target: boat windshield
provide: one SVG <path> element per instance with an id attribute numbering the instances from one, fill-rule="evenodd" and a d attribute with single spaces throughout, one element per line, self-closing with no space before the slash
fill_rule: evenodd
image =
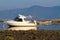
<path id="1" fill-rule="evenodd" d="M 22 21 L 20 22 L 24 21 L 20 18 L 17 17 L 13 20 L 18 21 Z"/>

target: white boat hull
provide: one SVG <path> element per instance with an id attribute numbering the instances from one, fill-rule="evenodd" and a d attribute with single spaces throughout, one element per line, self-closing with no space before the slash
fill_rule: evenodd
<path id="1" fill-rule="evenodd" d="M 22 22 L 11 21 L 7 21 L 4 23 L 8 23 L 6 24 L 17 27 L 25 27 L 23 26 L 28 27 L 32 27 L 30 26 L 34 27 L 37 25 L 34 23 Z"/>

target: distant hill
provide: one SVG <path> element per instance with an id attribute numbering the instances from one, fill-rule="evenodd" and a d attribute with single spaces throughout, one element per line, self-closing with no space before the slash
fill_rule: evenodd
<path id="1" fill-rule="evenodd" d="M 44 19 L 51 19 L 60 18 L 60 6 L 51 7 L 47 7 L 37 6 L 33 6 L 29 8 L 19 9 L 21 8 L 9 10 L 0 11 L 0 19 L 13 19 L 17 16 L 19 15 L 17 14 L 29 15 L 33 15 L 35 19 L 41 20 Z"/>

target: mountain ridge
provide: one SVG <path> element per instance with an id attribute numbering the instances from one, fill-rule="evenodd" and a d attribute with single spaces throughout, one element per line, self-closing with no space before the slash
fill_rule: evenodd
<path id="1" fill-rule="evenodd" d="M 42 7 L 42 6 L 37 6 L 36 5 L 28 8 L 20 9 L 19 7 L 18 9 L 12 9 L 12 10 L 4 10 L 4 11 L 0 11 L 0 19 L 2 17 L 2 19 L 6 19 L 7 18 L 7 19 L 11 19 L 12 18 L 13 19 L 14 17 L 16 17 L 16 14 L 18 16 L 18 14 L 23 14 L 23 15 L 32 15 L 35 16 L 37 19 L 40 19 L 41 18 L 41 19 L 54 19 L 54 18 L 60 18 L 59 13 L 60 13 L 60 6 L 55 6 L 55 7 Z M 37 17 L 37 16 L 39 16 Z M 14 15 L 15 15 L 15 16 Z M 7 17 L 8 17 L 8 18 Z M 38 18 L 39 17 L 39 18 Z"/>

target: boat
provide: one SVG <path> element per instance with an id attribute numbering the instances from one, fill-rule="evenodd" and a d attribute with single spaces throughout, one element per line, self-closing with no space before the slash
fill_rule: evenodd
<path id="1" fill-rule="evenodd" d="M 26 16 L 19 14 L 19 17 L 15 18 L 15 20 L 9 20 L 4 22 L 4 23 L 8 24 L 9 27 L 8 30 L 37 30 L 36 26 L 37 26 L 36 20 L 26 20 L 24 19 L 31 18 L 33 17 L 31 16 Z"/>

